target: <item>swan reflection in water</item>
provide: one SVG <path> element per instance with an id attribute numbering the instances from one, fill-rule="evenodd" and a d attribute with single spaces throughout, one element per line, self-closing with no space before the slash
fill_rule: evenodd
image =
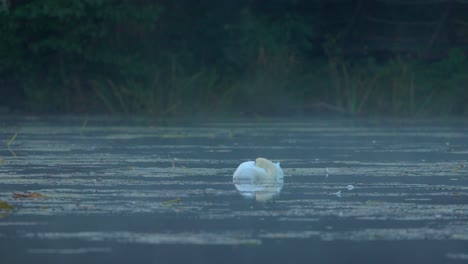
<path id="1" fill-rule="evenodd" d="M 254 161 L 249 161 L 241 163 L 234 173 L 233 180 L 235 186 L 242 196 L 250 199 L 254 199 L 257 201 L 268 201 L 279 195 L 284 183 L 284 174 L 279 162 L 278 163 L 274 163 L 264 158 L 258 158 Z"/>

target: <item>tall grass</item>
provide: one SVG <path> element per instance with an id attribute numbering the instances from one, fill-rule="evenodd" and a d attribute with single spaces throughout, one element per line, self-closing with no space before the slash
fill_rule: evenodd
<path id="1" fill-rule="evenodd" d="M 215 92 L 219 77 L 215 69 L 202 68 L 196 72 L 188 73 L 184 72 L 174 61 L 167 69 L 155 69 L 152 78 L 142 79 L 127 79 L 118 83 L 112 80 L 98 81 L 91 82 L 94 93 L 108 112 L 114 114 L 122 113 L 126 114 L 131 113 L 142 113 L 146 114 L 164 116 L 181 114 L 196 111 L 209 110 L 213 103 L 210 100 Z"/>
<path id="2" fill-rule="evenodd" d="M 330 103 L 352 114 L 381 115 L 425 115 L 434 113 L 443 114 L 453 113 L 454 108 L 447 107 L 447 100 L 459 101 L 454 92 L 460 89 L 455 84 L 461 85 L 462 81 L 466 79 L 465 75 L 457 74 L 449 71 L 448 67 L 441 67 L 441 63 L 445 66 L 446 62 L 439 62 L 435 64 L 424 64 L 415 60 L 404 60 L 400 56 L 381 64 L 376 64 L 372 58 L 367 58 L 366 62 L 352 62 L 344 60 L 329 59 L 328 66 L 329 77 L 332 90 L 328 95 Z M 466 66 L 459 65 L 459 67 L 468 67 Z"/>
<path id="3" fill-rule="evenodd" d="M 284 115 L 305 107 L 311 102 L 327 104 L 330 108 L 354 115 L 377 115 L 412 116 L 462 114 L 468 113 L 468 97 L 466 90 L 468 63 L 463 56 L 454 51 L 446 59 L 431 63 L 397 57 L 379 64 L 371 56 L 358 61 L 337 57 L 307 62 L 296 60 L 293 53 L 280 53 L 268 52 L 259 45 L 257 57 L 243 73 L 222 71 L 216 67 L 202 66 L 189 71 L 182 62 L 174 59 L 169 65 L 154 67 L 152 76 L 145 78 L 129 78 L 68 81 L 69 93 L 64 93 L 59 89 L 52 89 L 47 82 L 35 81 L 25 82 L 24 90 L 26 99 L 25 107 L 33 111 L 51 112 L 63 109 L 73 112 L 107 112 L 113 114 L 124 114 L 137 113 L 159 116 L 191 115 L 196 113 L 215 114 L 235 114 Z"/>

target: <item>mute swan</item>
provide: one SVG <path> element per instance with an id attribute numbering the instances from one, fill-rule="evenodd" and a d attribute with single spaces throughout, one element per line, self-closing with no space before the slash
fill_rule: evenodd
<path id="1" fill-rule="evenodd" d="M 275 164 L 264 158 L 257 158 L 256 161 L 249 161 L 241 163 L 234 173 L 233 178 L 234 185 L 241 195 L 247 198 L 263 202 L 273 198 L 279 194 L 283 186 L 284 173 L 280 166 L 279 162 Z"/>
<path id="2" fill-rule="evenodd" d="M 251 161 L 244 162 L 240 164 L 234 173 L 233 178 L 235 182 L 238 181 L 250 180 L 272 182 L 270 181 L 282 182 L 283 180 L 284 174 L 279 162 L 274 163 L 264 158 L 257 158 L 255 162 Z"/>

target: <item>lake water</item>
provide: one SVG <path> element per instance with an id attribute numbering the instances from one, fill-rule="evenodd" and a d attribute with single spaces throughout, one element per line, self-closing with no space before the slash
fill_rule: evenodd
<path id="1" fill-rule="evenodd" d="M 468 123 L 463 121 L 314 119 L 304 120 L 270 119 L 242 120 L 168 121 L 164 122 L 141 119 L 115 119 L 79 117 L 55 118 L 2 118 L 0 122 L 0 201 L 4 202 L 0 214 L 0 263 L 127 263 L 137 261 L 143 263 L 313 263 L 404 263 L 425 261 L 429 263 L 468 263 Z M 285 174 L 283 185 L 247 195 L 239 191 L 233 183 L 232 175 L 239 163 L 261 157 L 280 162 Z"/>

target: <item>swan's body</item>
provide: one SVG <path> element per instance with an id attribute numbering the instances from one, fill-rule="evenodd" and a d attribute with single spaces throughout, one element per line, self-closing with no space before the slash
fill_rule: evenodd
<path id="1" fill-rule="evenodd" d="M 265 182 L 277 181 L 275 182 L 283 181 L 284 174 L 279 162 L 278 163 L 274 163 L 264 158 L 257 158 L 255 162 L 251 161 L 244 162 L 240 164 L 234 173 L 233 178 L 235 182 L 238 181 L 250 180 L 259 181 L 267 181 Z"/>
<path id="2" fill-rule="evenodd" d="M 282 188 L 284 175 L 279 163 L 274 163 L 264 158 L 257 158 L 256 161 L 248 161 L 240 164 L 234 173 L 233 178 L 234 183 L 241 195 L 247 198 L 253 198 L 258 201 L 266 201 L 271 199 L 278 195 Z"/>

